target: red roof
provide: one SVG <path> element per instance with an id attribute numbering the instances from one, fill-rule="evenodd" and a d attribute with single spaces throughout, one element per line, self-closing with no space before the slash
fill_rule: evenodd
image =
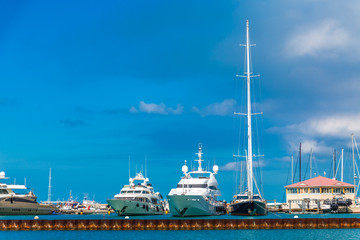
<path id="1" fill-rule="evenodd" d="M 320 176 L 300 182 L 285 186 L 285 188 L 304 187 L 354 187 L 354 185 L 336 180 L 328 178 L 321 176 Z"/>

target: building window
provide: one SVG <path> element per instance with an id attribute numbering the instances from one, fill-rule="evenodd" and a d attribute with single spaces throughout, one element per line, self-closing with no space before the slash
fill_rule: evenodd
<path id="1" fill-rule="evenodd" d="M 311 193 L 320 193 L 320 188 L 311 188 Z"/>
<path id="2" fill-rule="evenodd" d="M 308 188 L 304 188 L 304 193 L 309 193 L 308 189 L 309 190 Z"/>
<path id="3" fill-rule="evenodd" d="M 288 189 L 288 193 L 291 193 L 289 194 L 293 193 L 297 193 L 297 189 L 295 188 L 290 188 Z"/>
<path id="4" fill-rule="evenodd" d="M 334 188 L 333 193 L 341 193 L 341 191 L 342 193 L 341 188 Z"/>
<path id="5" fill-rule="evenodd" d="M 322 188 L 322 193 L 331 193 L 331 188 Z"/>
<path id="6" fill-rule="evenodd" d="M 345 188 L 345 193 L 354 193 L 354 188 Z"/>

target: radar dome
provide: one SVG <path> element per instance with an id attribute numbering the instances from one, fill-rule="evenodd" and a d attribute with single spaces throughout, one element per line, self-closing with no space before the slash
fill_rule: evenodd
<path id="1" fill-rule="evenodd" d="M 5 173 L 6 172 L 2 171 L 0 173 L 0 179 L 4 179 L 5 177 Z"/>
<path id="2" fill-rule="evenodd" d="M 219 169 L 218 165 L 214 165 L 213 168 L 213 172 L 216 173 L 220 170 Z"/>
<path id="3" fill-rule="evenodd" d="M 184 173 L 188 172 L 188 167 L 185 165 L 183 165 L 182 168 L 182 172 Z"/>

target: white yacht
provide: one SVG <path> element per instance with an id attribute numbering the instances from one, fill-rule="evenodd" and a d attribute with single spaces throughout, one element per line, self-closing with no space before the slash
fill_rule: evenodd
<path id="1" fill-rule="evenodd" d="M 0 215 L 45 215 L 52 214 L 56 212 L 56 208 L 49 206 L 40 204 L 36 201 L 37 197 L 31 191 L 25 194 L 20 194 L 13 192 L 16 191 L 27 190 L 27 187 L 24 185 L 10 185 L 0 182 Z M 0 180 L 9 179 L 5 176 L 5 172 L 0 172 Z"/>
<path id="2" fill-rule="evenodd" d="M 120 192 L 120 193 L 115 195 L 113 199 L 106 200 L 108 203 L 114 210 L 119 216 L 136 215 L 160 215 L 165 213 L 161 194 L 158 192 L 154 192 L 152 185 L 149 181 L 149 179 L 144 177 L 140 171 L 135 177 L 129 179 L 129 185 L 124 185 Z"/>
<path id="3" fill-rule="evenodd" d="M 225 206 L 225 202 L 219 201 L 216 198 L 222 194 L 218 188 L 218 183 L 215 177 L 219 169 L 217 165 L 213 165 L 213 172 L 203 170 L 202 165 L 202 145 L 199 143 L 198 158 L 196 161 L 198 162 L 198 167 L 197 171 L 192 171 L 188 172 L 188 168 L 185 160 L 185 164 L 182 168 L 184 175 L 181 179 L 176 188 L 172 189 L 171 190 L 167 197 L 168 199 L 170 211 L 173 216 L 185 217 L 190 216 L 203 216 L 220 215 L 226 213 Z"/>

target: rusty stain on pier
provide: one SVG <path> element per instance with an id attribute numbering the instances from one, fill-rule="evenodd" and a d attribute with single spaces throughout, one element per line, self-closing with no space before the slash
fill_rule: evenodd
<path id="1" fill-rule="evenodd" d="M 0 230 L 224 230 L 247 229 L 322 229 L 345 228 L 360 228 L 360 219 L 356 218 L 301 218 L 297 219 L 173 219 L 157 220 L 131 219 L 127 220 L 121 219 L 107 220 L 109 219 L 96 220 L 88 219 L 66 220 L 0 220 Z"/>

